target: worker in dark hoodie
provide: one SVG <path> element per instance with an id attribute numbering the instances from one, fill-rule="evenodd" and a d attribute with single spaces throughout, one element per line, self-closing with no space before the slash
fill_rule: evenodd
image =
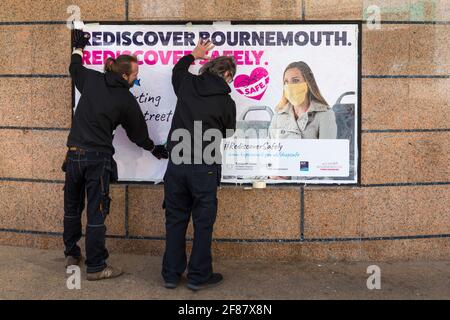
<path id="1" fill-rule="evenodd" d="M 81 214 L 84 208 L 85 192 L 87 196 L 86 254 L 87 280 L 97 280 L 116 277 L 122 275 L 122 270 L 107 265 L 108 252 L 105 246 L 106 227 L 104 223 L 110 208 L 109 186 L 112 181 L 117 180 L 117 168 L 113 159 L 114 149 L 112 143 L 114 130 L 121 124 L 131 141 L 150 152 L 158 159 L 167 158 L 167 151 L 163 145 L 156 145 L 149 137 L 147 125 L 139 105 L 129 90 L 137 78 L 138 72 L 138 62 L 135 56 L 121 55 L 116 59 L 108 58 L 105 64 L 105 73 L 85 68 L 82 64 L 83 50 L 89 40 L 89 34 L 79 30 L 73 30 L 73 52 L 69 69 L 73 82 L 81 95 L 72 119 L 72 124 L 67 143 L 68 151 L 63 166 L 65 172 L 64 203 L 64 230 L 63 237 L 65 248 L 66 266 L 79 264 L 82 258 L 80 248 L 77 244 L 82 235 Z"/>
<path id="2" fill-rule="evenodd" d="M 213 286 L 221 283 L 223 278 L 220 273 L 213 273 L 211 247 L 213 228 L 217 211 L 217 190 L 221 177 L 221 163 L 206 161 L 203 152 L 211 142 L 202 137 L 210 129 L 220 132 L 219 140 L 232 135 L 236 126 L 236 106 L 230 95 L 231 90 L 229 86 L 236 72 L 236 64 L 232 57 L 223 56 L 209 61 L 201 67 L 198 77 L 187 70 L 196 59 L 209 59 L 205 54 L 214 47 L 208 40 L 200 41 L 192 53 L 181 58 L 172 71 L 172 86 L 178 98 L 168 140 L 169 162 L 164 179 L 164 202 L 166 221 L 166 246 L 163 259 L 162 274 L 167 289 L 176 288 L 182 275 L 187 267 L 188 288 L 195 291 Z M 186 253 L 186 231 L 192 213 L 194 236 L 193 245 L 188 267 Z M 188 134 L 187 141 L 178 138 L 183 132 Z M 194 152 L 197 147 L 201 152 Z M 220 145 L 220 140 L 214 142 Z M 180 144 L 185 146 L 179 149 Z"/>

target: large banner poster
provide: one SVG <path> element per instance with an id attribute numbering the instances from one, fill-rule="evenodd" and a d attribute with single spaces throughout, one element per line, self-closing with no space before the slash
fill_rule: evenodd
<path id="1" fill-rule="evenodd" d="M 138 80 L 131 90 L 141 107 L 148 125 L 150 137 L 158 144 L 166 143 L 176 103 L 176 97 L 171 84 L 171 70 L 179 59 L 193 50 L 199 38 L 209 39 L 216 45 L 209 56 L 233 55 L 237 64 L 237 72 L 231 85 L 232 93 L 237 109 L 237 131 L 232 137 L 223 141 L 222 182 L 241 183 L 263 180 L 269 183 L 349 184 L 358 183 L 358 161 L 359 65 L 358 48 L 360 31 L 357 23 L 332 24 L 241 24 L 214 23 L 194 25 L 109 25 L 87 24 L 83 29 L 91 34 L 91 40 L 84 52 L 83 62 L 86 67 L 102 71 L 104 62 L 109 57 L 116 57 L 121 54 L 133 54 L 137 56 L 140 64 Z M 161 161 L 129 141 L 123 129 L 119 126 L 115 132 L 114 144 L 119 172 L 119 181 L 149 181 L 160 182 L 163 178 L 168 160 Z M 197 60 L 189 69 L 195 75 L 204 62 Z M 305 99 L 310 103 L 306 110 L 298 107 L 305 104 Z M 76 91 L 75 102 L 80 98 Z"/>

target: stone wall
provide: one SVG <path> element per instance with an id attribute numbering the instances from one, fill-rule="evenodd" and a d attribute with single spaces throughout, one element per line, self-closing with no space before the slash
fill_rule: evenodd
<path id="1" fill-rule="evenodd" d="M 76 4 L 81 8 L 81 17 L 84 21 L 215 20 L 365 20 L 365 7 L 374 4 L 381 6 L 381 30 L 370 30 L 364 24 L 362 46 L 362 112 L 361 187 L 272 186 L 264 190 L 245 190 L 241 187 L 223 186 L 219 192 L 219 210 L 214 236 L 214 252 L 216 256 L 294 259 L 335 260 L 449 259 L 450 254 L 450 46 L 450 2 L 445 0 L 373 1 L 339 0 L 258 0 L 239 1 L 161 0 L 1 0 L 0 9 L 0 244 L 62 248 L 63 176 L 60 167 L 64 154 L 71 114 L 71 82 L 68 72 L 70 53 L 70 33 L 65 24 L 67 5 Z M 112 209 L 108 221 L 108 246 L 111 250 L 161 255 L 164 247 L 164 213 L 161 207 L 164 187 L 152 185 L 120 184 L 112 187 Z"/>

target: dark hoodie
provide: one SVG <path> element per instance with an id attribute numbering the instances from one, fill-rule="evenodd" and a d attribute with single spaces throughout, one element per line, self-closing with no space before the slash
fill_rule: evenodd
<path id="1" fill-rule="evenodd" d="M 82 64 L 82 57 L 77 54 L 72 54 L 71 63 L 69 69 L 73 81 L 81 96 L 72 119 L 72 124 L 67 143 L 68 147 L 78 147 L 90 150 L 114 154 L 113 142 L 113 132 L 118 125 L 122 125 L 131 141 L 145 149 L 151 151 L 155 145 L 149 137 L 146 123 L 138 102 L 129 90 L 129 84 L 121 75 L 111 72 L 102 73 L 97 71 L 85 68 Z"/>
<path id="2" fill-rule="evenodd" d="M 223 78 L 208 72 L 205 72 L 198 76 L 191 74 L 188 69 L 195 59 L 193 55 L 189 54 L 180 59 L 173 69 L 172 78 L 172 84 L 178 99 L 168 138 L 167 148 L 169 153 L 179 141 L 171 141 L 172 132 L 177 129 L 186 129 L 191 134 L 191 150 L 183 150 L 189 152 L 190 161 L 194 160 L 194 121 L 201 121 L 202 129 L 202 138 L 205 131 L 213 128 L 221 131 L 222 137 L 226 137 L 226 129 L 236 130 L 236 108 L 235 103 L 230 96 L 231 89 Z M 201 148 L 202 152 L 211 141 L 203 141 Z"/>

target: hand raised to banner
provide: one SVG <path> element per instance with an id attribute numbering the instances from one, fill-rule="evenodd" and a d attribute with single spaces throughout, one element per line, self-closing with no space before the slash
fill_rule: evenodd
<path id="1" fill-rule="evenodd" d="M 211 58 L 210 57 L 206 55 L 208 51 L 212 50 L 215 46 L 210 40 L 204 40 L 200 39 L 192 53 L 195 59 L 205 59 L 209 60 Z"/>
<path id="2" fill-rule="evenodd" d="M 90 34 L 88 33 L 78 29 L 75 29 L 71 32 L 73 32 L 72 43 L 72 47 L 74 47 L 76 49 L 84 49 L 88 42 L 90 38 Z"/>

